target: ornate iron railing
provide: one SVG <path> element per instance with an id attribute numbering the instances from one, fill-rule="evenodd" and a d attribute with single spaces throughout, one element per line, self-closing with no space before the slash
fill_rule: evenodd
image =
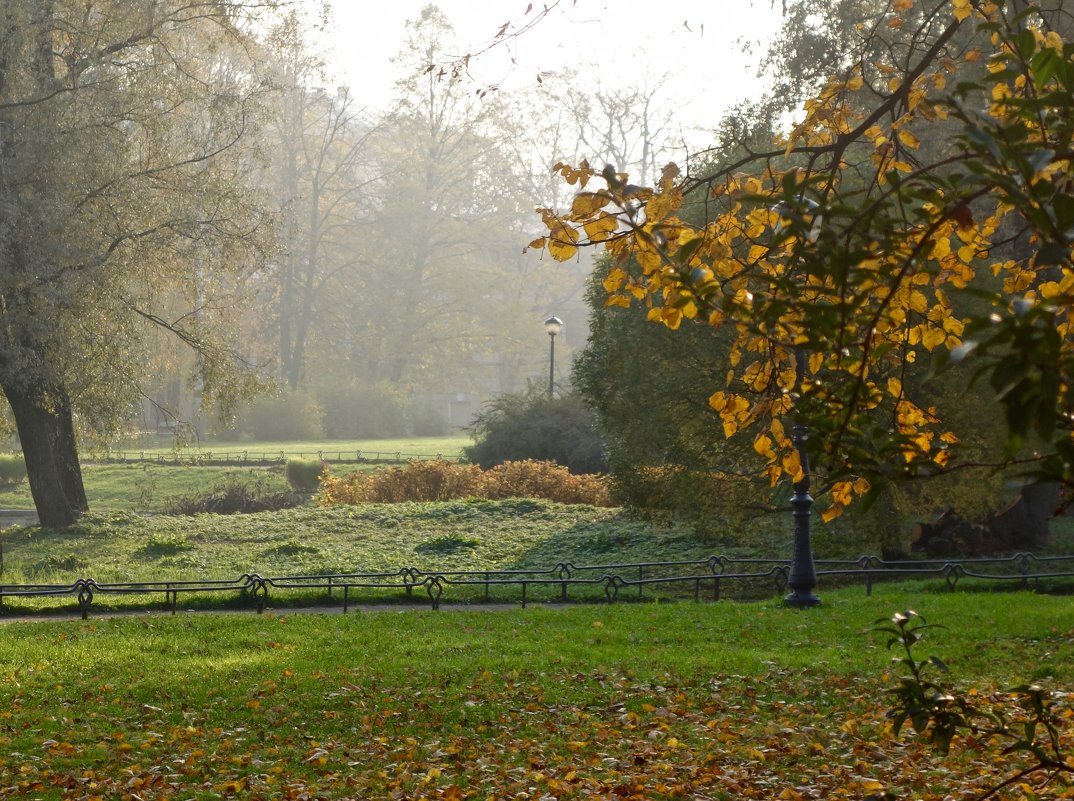
<path id="1" fill-rule="evenodd" d="M 6 598 L 70 597 L 76 599 L 83 618 L 87 618 L 96 596 L 163 596 L 164 605 L 174 614 L 180 597 L 192 593 L 230 593 L 242 598 L 259 613 L 265 609 L 271 592 L 326 590 L 330 601 L 341 602 L 345 613 L 355 601 L 355 590 L 413 597 L 415 589 L 424 591 L 432 608 L 439 610 L 441 599 L 447 590 L 467 588 L 459 600 L 492 603 L 494 590 L 514 588 L 511 600 L 525 606 L 535 600 L 534 591 L 541 591 L 542 600 L 564 602 L 582 599 L 570 590 L 588 588 L 587 598 L 602 598 L 610 603 L 625 599 L 644 600 L 647 590 L 674 586 L 676 595 L 718 601 L 727 583 L 751 585 L 755 598 L 757 586 L 777 595 L 785 590 L 790 564 L 784 560 L 712 556 L 704 560 L 583 565 L 563 561 L 548 569 L 423 570 L 410 566 L 391 571 L 269 576 L 250 573 L 231 579 L 101 582 L 85 577 L 66 584 L 0 584 L 0 604 Z M 1074 555 L 1043 557 L 1025 552 L 1006 557 L 954 560 L 886 561 L 874 556 L 863 556 L 856 560 L 817 560 L 817 576 L 842 584 L 862 582 L 869 595 L 877 582 L 919 577 L 942 579 L 952 591 L 963 578 L 996 582 L 1019 582 L 1024 586 L 1038 587 L 1042 582 L 1074 578 Z"/>

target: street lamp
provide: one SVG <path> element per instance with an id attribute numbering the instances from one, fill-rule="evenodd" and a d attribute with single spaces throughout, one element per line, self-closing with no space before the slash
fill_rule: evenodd
<path id="1" fill-rule="evenodd" d="M 814 501 L 810 493 L 810 469 L 805 444 L 808 438 L 808 428 L 796 420 L 792 426 L 792 442 L 798 454 L 802 471 L 801 479 L 793 483 L 793 494 L 790 502 L 794 524 L 793 547 L 787 585 L 792 590 L 784 599 L 784 605 L 797 608 L 807 608 L 819 606 L 822 600 L 812 592 L 817 584 L 815 565 L 811 547 L 811 513 Z M 802 197 L 796 209 L 782 201 L 770 209 L 782 215 L 774 233 L 779 234 L 782 226 L 782 217 L 801 216 L 809 215 L 812 219 L 806 239 L 814 243 L 818 237 L 823 220 L 822 216 L 815 214 L 818 204 L 810 199 Z M 801 347 L 794 347 L 795 375 L 794 394 L 796 401 L 800 396 L 807 369 L 806 355 Z M 802 223 L 811 221 L 803 218 Z"/>
<path id="2" fill-rule="evenodd" d="M 813 592 L 817 582 L 814 561 L 811 546 L 811 511 L 815 501 L 810 494 L 810 470 L 805 445 L 808 435 L 808 428 L 795 420 L 792 427 L 792 441 L 800 459 L 803 478 L 793 484 L 793 494 L 790 502 L 794 524 L 794 532 L 792 556 L 787 584 L 791 591 L 784 599 L 784 605 L 799 608 L 816 607 L 822 602 Z M 800 348 L 795 348 L 795 394 L 799 396 L 806 365 L 805 352 Z"/>
<path id="3" fill-rule="evenodd" d="M 550 338 L 550 357 L 549 380 L 549 398 L 554 398 L 554 377 L 555 345 L 555 337 L 561 330 L 564 322 L 557 317 L 553 316 L 544 321 L 544 327 Z"/>

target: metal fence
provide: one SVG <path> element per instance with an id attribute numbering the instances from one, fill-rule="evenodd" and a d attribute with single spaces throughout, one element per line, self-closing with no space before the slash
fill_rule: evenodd
<path id="1" fill-rule="evenodd" d="M 83 459 L 83 463 L 100 464 L 138 464 L 147 463 L 174 466 L 240 466 L 261 467 L 284 465 L 290 458 L 316 460 L 333 464 L 403 464 L 414 461 L 437 460 L 457 463 L 465 460 L 458 455 L 408 453 L 396 451 L 358 450 L 353 451 L 321 450 L 313 452 L 257 451 L 200 451 L 196 453 L 171 452 L 117 451 L 90 453 Z"/>
<path id="2" fill-rule="evenodd" d="M 768 596 L 784 592 L 790 569 L 789 561 L 712 556 L 704 560 L 586 565 L 561 562 L 548 569 L 486 569 L 430 571 L 407 566 L 393 571 L 271 576 L 249 573 L 232 580 L 189 580 L 122 582 L 101 582 L 84 577 L 67 584 L 0 584 L 0 605 L 5 598 L 71 597 L 76 600 L 84 620 L 97 596 L 161 596 L 165 607 L 175 614 L 180 597 L 193 593 L 232 594 L 259 613 L 265 609 L 271 594 L 324 589 L 329 603 L 341 604 L 345 614 L 362 590 L 365 598 L 414 598 L 416 590 L 424 593 L 432 609 L 438 609 L 446 592 L 461 602 L 520 602 L 523 607 L 532 602 L 606 601 L 641 600 L 661 589 L 677 597 L 719 601 L 727 586 L 747 588 L 749 597 Z M 1028 552 L 1006 557 L 958 560 L 886 561 L 872 555 L 854 560 L 817 560 L 817 575 L 835 584 L 861 583 L 869 595 L 877 582 L 914 578 L 942 579 L 950 591 L 966 579 L 1039 588 L 1045 583 L 1074 578 L 1074 556 L 1038 557 Z"/>

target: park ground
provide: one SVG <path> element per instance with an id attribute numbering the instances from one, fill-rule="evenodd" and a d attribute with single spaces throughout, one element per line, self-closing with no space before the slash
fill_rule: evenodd
<path id="1" fill-rule="evenodd" d="M 275 599 L 260 616 L 247 604 L 192 599 L 171 616 L 157 602 L 108 600 L 84 622 L 69 600 L 4 599 L 0 639 L 0 800 L 161 801 L 165 799 L 571 799 L 942 799 L 972 797 L 1026 764 L 983 739 L 959 738 L 945 759 L 908 730 L 895 738 L 886 712 L 902 672 L 874 626 L 897 611 L 911 608 L 944 627 L 929 631 L 919 657 L 939 656 L 950 671 L 934 678 L 988 706 L 1010 704 L 1009 688 L 1031 681 L 1055 692 L 1064 750 L 1072 751 L 1074 624 L 1070 597 L 972 585 L 949 592 L 943 582 L 914 583 L 820 587 L 820 609 L 787 610 L 774 598 L 698 603 L 672 592 L 647 603 L 553 605 L 541 597 L 524 610 L 510 597 L 493 610 L 452 603 L 440 611 L 377 596 L 343 614 L 339 601 L 300 613 Z M 309 506 L 251 515 L 149 515 L 168 495 L 189 493 L 223 468 L 105 465 L 87 470 L 87 482 L 103 509 L 71 532 L 22 527 L 4 532 L 5 581 L 59 581 L 92 574 L 102 580 L 232 575 L 255 566 L 263 572 L 415 564 L 440 568 L 705 557 L 716 551 L 747 556 L 766 548 L 786 553 L 787 538 L 718 537 L 690 526 L 637 520 L 619 511 L 527 500 L 420 503 L 324 509 Z M 1074 797 L 1062 782 L 1039 788 L 1028 778 L 1001 797 L 1023 799 Z M 270 469 L 257 474 L 259 481 L 283 481 Z"/>
<path id="2" fill-rule="evenodd" d="M 912 605 L 933 622 L 943 623 L 923 647 L 946 661 L 952 686 L 972 689 L 981 701 L 1003 702 L 1005 688 L 1030 680 L 1061 691 L 1074 680 L 1074 633 L 1069 598 L 1015 593 L 936 592 L 887 586 L 870 597 L 851 589 L 830 591 L 822 608 L 797 612 L 770 602 L 673 603 L 441 612 L 425 610 L 305 614 L 186 614 L 5 624 L 0 639 L 0 798 L 59 799 L 627 798 L 792 799 L 821 798 L 956 798 L 994 782 L 1021 764 L 983 742 L 961 739 L 944 759 L 909 734 L 894 738 L 885 718 L 886 694 L 899 675 L 881 636 L 871 632 L 877 619 Z M 1062 784 L 1036 794 L 1027 787 L 1010 798 L 1068 798 Z M 1068 747 L 1071 710 L 1067 697 L 1060 704 Z"/>

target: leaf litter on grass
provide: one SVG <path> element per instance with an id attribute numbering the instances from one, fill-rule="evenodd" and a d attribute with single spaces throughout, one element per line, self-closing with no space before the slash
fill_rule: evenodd
<path id="1" fill-rule="evenodd" d="M 885 793 L 928 801 L 962 797 L 996 777 L 1007 765 L 994 765 L 984 744 L 968 743 L 959 756 L 942 763 L 915 742 L 891 740 L 881 705 L 882 688 L 878 680 L 829 675 L 825 671 L 772 669 L 759 676 L 637 676 L 628 670 L 488 671 L 399 686 L 353 666 L 308 673 L 296 666 L 244 683 L 240 669 L 221 687 L 208 687 L 200 700 L 179 685 L 146 700 L 107 683 L 68 688 L 30 679 L 0 715 L 0 798 L 156 801 L 183 798 L 284 799 L 290 801 L 355 798 L 430 799 L 785 799 L 882 799 Z M 284 665 L 295 646 L 266 639 L 258 646 Z"/>

